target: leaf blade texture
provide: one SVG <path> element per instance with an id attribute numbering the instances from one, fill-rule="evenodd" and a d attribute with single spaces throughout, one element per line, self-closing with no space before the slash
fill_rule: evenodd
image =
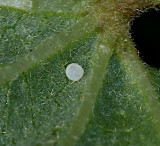
<path id="1" fill-rule="evenodd" d="M 160 141 L 159 112 L 159 71 L 155 69 L 143 64 L 139 58 L 126 30 L 125 29 L 130 18 L 122 13 L 121 10 L 116 10 L 107 11 L 108 7 L 125 6 L 131 4 L 122 0 L 113 2 L 109 1 L 76 1 L 72 0 L 68 2 L 64 1 L 36 1 L 22 0 L 6 1 L 0 1 L 0 118 L 0 145 L 76 145 L 83 146 L 93 145 L 97 146 L 102 145 L 158 145 Z M 84 68 L 84 75 L 82 79 L 76 82 L 72 82 L 66 77 L 65 70 L 70 63 L 78 63 Z M 123 23 L 119 22 L 119 26 L 116 25 L 115 21 L 109 18 L 113 11 L 117 12 Z M 144 1 L 143 5 L 152 4 L 158 4 L 158 1 Z M 108 4 L 104 9 L 101 4 Z M 133 9 L 135 9 L 135 5 L 131 2 Z M 106 16 L 100 14 L 106 11 Z M 100 7 L 101 13 L 96 9 Z M 135 1 L 136 4 L 142 4 Z"/>

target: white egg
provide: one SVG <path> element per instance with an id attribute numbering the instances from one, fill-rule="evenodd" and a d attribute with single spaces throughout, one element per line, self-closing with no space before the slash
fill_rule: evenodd
<path id="1" fill-rule="evenodd" d="M 68 65 L 66 69 L 66 75 L 69 79 L 73 81 L 77 81 L 81 79 L 83 76 L 84 72 L 83 68 L 78 64 L 76 63 L 72 63 Z"/>

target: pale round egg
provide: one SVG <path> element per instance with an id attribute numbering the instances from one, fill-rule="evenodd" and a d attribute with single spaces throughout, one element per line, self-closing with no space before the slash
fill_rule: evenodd
<path id="1" fill-rule="evenodd" d="M 66 69 L 66 75 L 70 80 L 74 81 L 78 81 L 82 78 L 84 74 L 84 70 L 83 69 L 79 64 L 75 63 L 72 63 L 68 65 Z"/>

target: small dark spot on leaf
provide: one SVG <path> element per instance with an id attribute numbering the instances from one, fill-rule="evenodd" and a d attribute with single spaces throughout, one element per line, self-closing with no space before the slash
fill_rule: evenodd
<path id="1" fill-rule="evenodd" d="M 80 95 L 80 99 L 84 98 L 84 97 L 81 93 Z"/>

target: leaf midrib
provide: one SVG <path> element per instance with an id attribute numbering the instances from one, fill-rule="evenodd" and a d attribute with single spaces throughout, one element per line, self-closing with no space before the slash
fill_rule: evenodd
<path id="1" fill-rule="evenodd" d="M 26 71 L 33 66 L 39 62 L 47 58 L 56 54 L 62 49 L 69 43 L 74 41 L 85 35 L 87 33 L 89 33 L 94 30 L 96 25 L 97 25 L 98 21 L 95 16 L 91 15 L 87 15 L 87 16 L 83 18 L 76 24 L 75 24 L 66 30 L 58 34 L 52 36 L 52 37 L 45 41 L 39 46 L 34 50 L 23 57 L 22 57 L 14 63 L 11 65 L 4 68 L 0 70 L 0 77 L 1 75 L 0 85 L 15 79 L 22 73 Z"/>
<path id="2" fill-rule="evenodd" d="M 100 34 L 97 39 L 96 52 L 97 52 L 94 60 L 92 66 L 92 71 L 88 80 L 88 82 L 85 87 L 84 96 L 84 100 L 79 110 L 77 117 L 73 123 L 67 135 L 64 139 L 62 137 L 59 141 L 60 145 L 64 146 L 68 145 L 70 146 L 74 146 L 80 138 L 82 134 L 85 130 L 85 128 L 88 122 L 88 118 L 89 118 L 92 111 L 94 107 L 96 100 L 96 99 L 101 88 L 105 73 L 108 63 L 113 51 L 109 46 L 104 46 L 105 48 L 101 47 L 103 46 L 105 42 L 104 43 L 103 39 L 106 38 L 103 34 Z"/>

